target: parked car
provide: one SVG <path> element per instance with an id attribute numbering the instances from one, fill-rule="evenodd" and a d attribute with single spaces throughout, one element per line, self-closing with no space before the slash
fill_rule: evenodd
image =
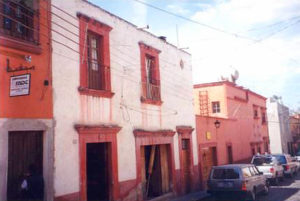
<path id="1" fill-rule="evenodd" d="M 288 154 L 271 154 L 281 163 L 284 168 L 284 174 L 287 176 L 291 177 L 297 173 L 297 166 L 296 162 L 293 162 L 291 156 Z"/>
<path id="2" fill-rule="evenodd" d="M 294 157 L 292 157 L 292 161 L 296 163 L 297 168 L 297 172 L 299 172 L 300 168 L 300 162 L 296 156 Z"/>
<path id="3" fill-rule="evenodd" d="M 214 196 L 217 201 L 222 197 L 232 196 L 240 200 L 245 198 L 252 201 L 256 200 L 256 195 L 262 192 L 266 194 L 269 192 L 269 186 L 266 177 L 257 169 L 255 165 L 251 164 L 229 164 L 231 165 L 214 166 L 212 167 L 209 178 L 207 183 L 208 185 L 208 193 Z"/>
<path id="4" fill-rule="evenodd" d="M 269 181 L 276 185 L 278 185 L 280 180 L 282 181 L 284 177 L 284 169 L 283 167 L 278 160 L 274 156 L 270 155 L 257 155 L 252 157 L 251 163 L 255 165 L 261 173 L 262 171 L 263 173 Z"/>

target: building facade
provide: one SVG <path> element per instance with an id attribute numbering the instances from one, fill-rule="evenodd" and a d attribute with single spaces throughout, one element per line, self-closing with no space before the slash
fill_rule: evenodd
<path id="1" fill-rule="evenodd" d="M 166 42 L 164 37 L 159 38 L 108 12 L 85 1 L 72 0 L 68 1 L 52 0 L 52 38 L 53 52 L 52 56 L 53 74 L 53 113 L 55 122 L 54 155 L 54 200 L 91 200 L 95 199 L 112 200 L 142 200 L 165 196 L 166 197 L 186 193 L 198 188 L 199 174 L 194 116 L 193 110 L 191 56 L 187 53 Z"/>
<path id="2" fill-rule="evenodd" d="M 268 119 L 268 123 L 270 142 L 270 147 L 271 153 L 280 153 L 293 154 L 293 137 L 290 131 L 289 124 L 289 108 L 285 106 L 277 100 L 273 98 L 269 98 L 267 102 L 267 106 L 268 110 L 267 109 Z"/>
<path id="3" fill-rule="evenodd" d="M 51 46 L 50 35 L 50 17 L 47 11 L 50 1 L 13 1 L 7 0 L 0 2 L 0 108 L 0 200 L 16 200 L 20 195 L 20 186 L 21 180 L 28 171 L 29 166 L 35 167 L 36 172 L 44 176 L 45 190 L 45 199 L 50 201 L 53 197 L 53 140 L 52 99 L 50 51 Z"/>
<path id="4" fill-rule="evenodd" d="M 289 119 L 290 129 L 291 134 L 293 137 L 294 144 L 293 149 L 294 147 L 295 154 L 300 152 L 300 121 L 300 114 L 294 114 L 296 115 L 291 115 Z"/>
<path id="5" fill-rule="evenodd" d="M 202 188 L 206 188 L 206 183 L 210 170 L 213 165 L 219 165 L 231 163 L 246 162 L 250 162 L 251 157 L 255 154 L 269 152 L 269 144 L 267 123 L 266 116 L 266 98 L 250 90 L 237 85 L 228 81 L 210 83 L 194 85 L 194 104 L 196 116 L 196 129 L 197 135 L 200 170 L 201 174 Z"/>

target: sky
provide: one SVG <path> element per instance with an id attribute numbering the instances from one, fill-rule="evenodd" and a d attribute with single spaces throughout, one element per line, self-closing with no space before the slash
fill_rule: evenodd
<path id="1" fill-rule="evenodd" d="M 274 95 L 281 96 L 283 103 L 292 109 L 300 108 L 300 0 L 163 0 L 90 0 L 91 2 L 112 13 L 140 27 L 150 26 L 148 31 L 158 36 L 166 36 L 169 42 L 192 53 L 193 77 L 194 84 L 219 81 L 222 77 L 228 77 L 236 71 L 240 72 L 237 84 L 256 92 L 266 97 L 270 97 Z M 146 3 L 188 19 L 186 20 L 166 13 L 139 2 Z"/>

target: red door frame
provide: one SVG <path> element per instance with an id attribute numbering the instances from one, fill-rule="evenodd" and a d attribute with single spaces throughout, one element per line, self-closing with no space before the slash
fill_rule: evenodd
<path id="1" fill-rule="evenodd" d="M 194 164 L 193 155 L 193 149 L 192 132 L 195 129 L 189 126 L 178 126 L 177 125 L 176 130 L 178 134 L 178 141 L 179 151 L 180 169 L 180 179 L 183 183 L 184 179 L 184 165 L 183 156 L 182 143 L 182 139 L 187 139 L 191 142 L 189 143 L 190 161 L 189 167 L 190 171 L 190 177 L 192 178 L 188 178 L 192 181 L 191 184 L 191 190 L 195 189 L 194 188 L 195 183 L 197 182 L 197 178 L 194 177 L 193 164 Z M 181 192 L 183 195 L 183 188 L 181 188 Z"/>
<path id="2" fill-rule="evenodd" d="M 109 126 L 99 125 L 95 126 L 81 125 L 76 125 L 75 128 L 79 134 L 79 146 L 80 168 L 80 201 L 87 201 L 87 186 L 86 182 L 87 178 L 86 171 L 86 143 L 111 143 L 109 154 L 109 164 L 111 171 L 110 180 L 111 184 L 109 192 L 110 196 L 112 200 L 117 200 L 119 197 L 119 192 L 118 171 L 118 167 L 117 160 L 118 162 L 117 145 L 117 140 L 116 135 L 121 129 L 121 127 L 115 126 Z"/>
<path id="3" fill-rule="evenodd" d="M 174 187 L 175 185 L 176 187 L 175 176 L 175 166 L 174 153 L 174 149 L 173 136 L 175 135 L 175 131 L 170 130 L 148 131 L 135 129 L 133 132 L 135 136 L 136 148 L 136 168 L 137 168 L 136 172 L 137 174 L 136 185 L 140 184 L 142 182 L 141 167 L 141 152 L 140 150 L 141 146 L 166 144 L 170 145 L 170 148 L 168 156 L 170 168 L 171 169 L 170 174 L 171 181 Z M 178 188 L 174 188 L 170 190 L 174 190 L 178 192 Z"/>

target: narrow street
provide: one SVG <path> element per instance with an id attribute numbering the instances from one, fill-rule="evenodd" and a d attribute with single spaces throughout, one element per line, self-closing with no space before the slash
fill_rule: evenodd
<path id="1" fill-rule="evenodd" d="M 288 178 L 284 178 L 286 179 L 278 185 L 280 186 L 272 186 L 271 185 L 269 194 L 266 196 L 262 195 L 258 195 L 257 200 L 258 201 L 300 201 L 300 175 L 298 172 L 298 175 L 292 179 Z M 214 199 L 210 198 L 208 198 L 206 199 L 200 201 L 211 201 Z M 230 200 L 225 200 L 228 201 L 232 201 Z"/>

